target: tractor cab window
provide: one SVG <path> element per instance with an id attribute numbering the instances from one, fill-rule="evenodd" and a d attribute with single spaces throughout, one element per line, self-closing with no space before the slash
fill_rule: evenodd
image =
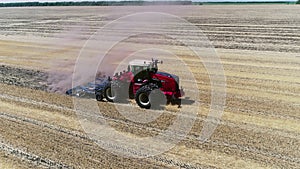
<path id="1" fill-rule="evenodd" d="M 133 74 L 135 75 L 140 72 L 144 70 L 147 70 L 148 68 L 148 66 L 132 66 L 132 68 L 131 69 Z"/>

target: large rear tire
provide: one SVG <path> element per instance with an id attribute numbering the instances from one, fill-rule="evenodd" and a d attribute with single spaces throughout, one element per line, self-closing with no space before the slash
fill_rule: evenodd
<path id="1" fill-rule="evenodd" d="M 104 90 L 104 97 L 105 97 L 107 101 L 111 102 L 120 103 L 125 103 L 127 98 L 128 98 L 128 94 L 122 90 L 122 88 L 118 86 L 112 85 L 107 86 Z"/>
<path id="2" fill-rule="evenodd" d="M 104 93 L 104 97 L 105 97 L 107 101 L 112 102 L 114 102 L 116 97 L 115 94 L 110 85 L 109 84 L 106 88 L 105 86 Z"/>
<path id="3" fill-rule="evenodd" d="M 134 96 L 133 87 L 133 83 L 130 83 L 129 87 L 129 91 L 128 96 L 129 94 L 129 99 L 134 99 L 135 97 Z"/>

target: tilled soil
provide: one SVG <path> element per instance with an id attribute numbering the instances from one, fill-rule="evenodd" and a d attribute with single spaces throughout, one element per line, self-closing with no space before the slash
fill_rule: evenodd
<path id="1" fill-rule="evenodd" d="M 48 87 L 47 86 L 47 73 L 37 70 L 33 70 L 27 69 L 17 68 L 9 66 L 4 65 L 0 65 L 0 82 L 6 84 L 24 87 L 35 89 L 42 90 L 46 91 Z"/>

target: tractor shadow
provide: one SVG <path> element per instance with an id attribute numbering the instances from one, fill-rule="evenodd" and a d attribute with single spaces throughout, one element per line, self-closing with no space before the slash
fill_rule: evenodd
<path id="1" fill-rule="evenodd" d="M 191 104 L 195 103 L 195 101 L 190 99 L 190 97 L 185 97 L 187 98 L 174 100 L 170 102 L 167 102 L 167 105 L 177 105 L 179 108 L 183 106 L 181 105 L 193 105 Z"/>
<path id="2" fill-rule="evenodd" d="M 166 102 L 166 104 L 165 105 L 161 105 L 153 107 L 149 108 L 151 109 L 156 110 L 164 110 L 166 105 L 178 106 L 179 108 L 185 105 L 191 105 L 195 103 L 195 101 L 190 99 L 190 97 L 185 97 L 187 98 L 175 100 L 170 102 Z M 131 101 L 133 100 L 127 99 L 126 100 L 118 101 L 114 103 L 121 104 L 128 104 L 135 105 L 135 102 Z M 105 99 L 104 99 L 100 102 L 108 102 L 106 103 L 110 102 Z"/>
<path id="3" fill-rule="evenodd" d="M 188 98 L 181 99 L 181 105 L 191 105 L 195 103 L 195 100 L 191 100 L 190 97 L 186 97 Z"/>

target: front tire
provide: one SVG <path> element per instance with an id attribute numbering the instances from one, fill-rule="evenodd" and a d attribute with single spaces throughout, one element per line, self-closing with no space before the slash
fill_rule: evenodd
<path id="1" fill-rule="evenodd" d="M 144 86 L 142 87 L 141 88 L 137 90 L 135 97 L 136 102 L 141 108 L 150 109 L 151 106 L 150 101 L 149 94 L 150 96 L 151 88 L 147 86 Z"/>
<path id="2" fill-rule="evenodd" d="M 163 107 L 166 103 L 166 97 L 158 87 L 152 88 L 148 86 L 144 86 L 137 90 L 135 98 L 136 102 L 141 108 L 150 109 L 162 109 L 162 105 Z"/>

